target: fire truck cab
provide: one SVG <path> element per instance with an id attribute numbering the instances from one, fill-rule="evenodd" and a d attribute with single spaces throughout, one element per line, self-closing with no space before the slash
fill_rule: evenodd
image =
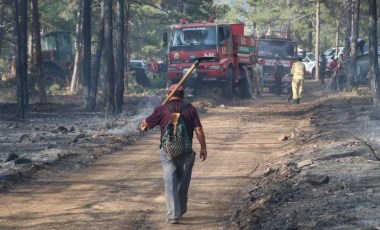
<path id="1" fill-rule="evenodd" d="M 221 87 L 226 97 L 231 97 L 237 89 L 242 97 L 249 97 L 251 90 L 251 84 L 249 72 L 251 62 L 256 50 L 256 43 L 254 38 L 250 36 L 244 36 L 244 24 L 216 23 L 212 20 L 206 22 L 198 21 L 190 23 L 181 18 L 180 24 L 170 26 L 170 34 L 164 34 L 164 45 L 168 45 L 168 79 L 169 83 L 177 83 L 191 66 L 195 58 L 202 57 L 215 57 L 208 61 L 201 62 L 196 70 L 192 72 L 190 81 L 184 84 L 191 84 L 194 88 L 200 84 L 215 84 Z"/>
<path id="2" fill-rule="evenodd" d="M 283 76 L 281 76 L 281 81 L 283 90 L 288 91 L 291 89 L 291 84 L 292 78 L 290 75 L 292 64 L 297 60 L 296 43 L 290 37 L 288 32 L 282 29 L 277 30 L 272 30 L 267 33 L 262 35 L 259 39 L 258 44 L 258 59 L 261 63 L 262 68 L 263 86 L 268 87 L 270 92 L 275 92 L 276 82 L 275 76 L 276 66 L 280 63 L 283 67 Z"/>

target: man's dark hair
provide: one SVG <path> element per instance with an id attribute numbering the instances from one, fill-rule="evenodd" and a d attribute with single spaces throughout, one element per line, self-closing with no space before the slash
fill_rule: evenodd
<path id="1" fill-rule="evenodd" d="M 172 96 L 181 98 L 185 98 L 184 97 L 185 92 L 183 91 L 177 91 L 179 90 L 175 91 L 175 92 Z"/>

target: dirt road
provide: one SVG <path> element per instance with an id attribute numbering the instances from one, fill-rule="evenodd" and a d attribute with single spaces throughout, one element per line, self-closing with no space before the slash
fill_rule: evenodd
<path id="1" fill-rule="evenodd" d="M 171 226 L 166 223 L 166 212 L 162 174 L 158 151 L 158 133 L 154 132 L 142 137 L 139 142 L 115 153 L 101 157 L 92 166 L 68 173 L 51 172 L 41 175 L 36 179 L 0 195 L 0 229 L 164 229 L 168 228 L 179 229 L 220 229 L 223 223 L 223 218 L 237 192 L 251 181 L 250 175 L 256 170 L 264 170 L 267 164 L 273 163 L 279 156 L 284 155 L 290 147 L 278 138 L 282 134 L 287 134 L 296 123 L 291 116 L 284 116 L 269 114 L 273 110 L 284 109 L 284 97 L 274 97 L 269 95 L 259 100 L 236 101 L 235 106 L 218 106 L 201 115 L 207 138 L 209 157 L 204 163 L 197 158 L 195 165 L 190 192 L 189 208 L 180 225 Z"/>
<path id="2" fill-rule="evenodd" d="M 130 108 L 147 109 L 148 99 L 144 98 L 144 105 L 139 106 L 141 99 L 132 97 L 126 104 L 131 114 L 127 122 L 121 118 L 115 121 L 104 120 L 100 115 L 76 110 L 76 105 L 67 107 L 54 102 L 46 108 L 36 107 L 26 120 L 22 122 L 2 118 L 11 115 L 7 104 L 2 105 L 8 112 L 0 117 L 0 229 L 257 229 L 380 229 L 380 184 L 378 178 L 380 171 L 380 118 L 378 109 L 372 106 L 371 93 L 366 89 L 359 89 L 358 94 L 323 92 L 317 82 L 306 82 L 304 98 L 299 106 L 284 102 L 286 96 L 278 97 L 267 94 L 258 100 L 233 100 L 224 106 L 212 95 L 193 102 L 201 111 L 208 111 L 201 114 L 207 137 L 209 156 L 206 162 L 196 161 L 190 192 L 189 208 L 180 225 L 167 225 L 162 172 L 158 154 L 158 134 L 156 130 L 135 140 L 134 136 L 122 137 L 120 133 L 128 135 L 134 122 L 141 119 L 142 114 Z M 22 157 L 15 160 L 3 160 L 14 152 Z M 73 127 L 74 131 L 56 132 L 61 127 Z M 8 181 L 26 177 L 27 179 L 15 184 Z M 15 164 L 20 159 L 32 161 L 27 164 Z M 21 138 L 28 133 L 30 138 Z"/>

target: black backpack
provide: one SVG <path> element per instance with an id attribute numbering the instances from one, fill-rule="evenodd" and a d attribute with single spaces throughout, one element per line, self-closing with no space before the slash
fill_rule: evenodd
<path id="1" fill-rule="evenodd" d="M 166 153 L 173 159 L 178 158 L 184 155 L 192 152 L 192 143 L 188 135 L 186 127 L 183 119 L 181 113 L 189 104 L 182 101 L 179 106 L 179 110 L 176 110 L 173 103 L 169 101 L 167 104 L 171 113 L 172 111 L 171 119 L 165 128 L 165 131 L 162 137 L 161 142 L 161 146 Z"/>

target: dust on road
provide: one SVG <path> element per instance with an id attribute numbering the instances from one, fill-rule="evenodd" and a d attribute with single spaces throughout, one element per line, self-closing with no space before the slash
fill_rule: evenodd
<path id="1" fill-rule="evenodd" d="M 68 173 L 57 175 L 40 176 L 34 180 L 2 194 L 0 200 L 3 207 L 0 211 L 0 228 L 34 229 L 164 229 L 169 227 L 179 229 L 218 229 L 222 226 L 225 215 L 236 192 L 251 182 L 250 175 L 256 170 L 265 168 L 267 163 L 286 153 L 287 146 L 278 139 L 279 134 L 287 132 L 297 123 L 289 117 L 262 117 L 258 114 L 264 104 L 271 101 L 282 107 L 283 98 L 268 96 L 268 98 L 254 101 L 240 101 L 238 106 L 221 106 L 209 110 L 206 115 L 202 115 L 202 121 L 206 131 L 209 155 L 206 162 L 196 161 L 191 185 L 188 212 L 184 217 L 179 226 L 170 226 L 165 222 L 166 212 L 162 174 L 158 151 L 158 132 L 142 137 L 137 144 L 129 146 L 120 151 L 100 158 L 91 166 L 72 173 Z"/>
<path id="2" fill-rule="evenodd" d="M 310 229 L 367 227 L 372 230 L 379 226 L 378 219 L 379 184 L 374 181 L 380 168 L 369 152 L 367 146 L 354 138 L 360 136 L 370 144 L 378 138 L 378 116 L 370 108 L 368 97 L 340 97 L 317 101 L 321 95 L 315 86 L 313 91 L 307 86 L 305 99 L 299 106 L 284 102 L 286 96 L 279 97 L 266 95 L 258 100 L 235 100 L 224 106 L 218 105 L 201 115 L 207 138 L 209 157 L 204 163 L 196 159 L 190 191 L 188 211 L 179 225 L 167 225 L 163 182 L 158 150 L 158 130 L 154 131 L 140 138 L 137 142 L 111 154 L 100 155 L 91 165 L 69 172 L 61 172 L 54 167 L 39 173 L 37 177 L 1 193 L 0 229 L 268 229 L 275 228 Z M 310 174 L 321 176 L 327 175 L 329 179 L 316 186 L 307 184 Z M 365 138 L 368 133 L 374 134 L 371 139 Z M 377 150 L 378 146 L 372 145 Z"/>

